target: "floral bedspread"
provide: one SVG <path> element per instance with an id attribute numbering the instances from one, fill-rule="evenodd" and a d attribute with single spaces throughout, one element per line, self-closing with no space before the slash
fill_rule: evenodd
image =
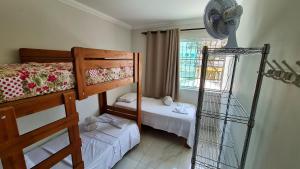
<path id="1" fill-rule="evenodd" d="M 24 64 L 0 64 L 0 103 L 41 95 L 65 90 L 69 89 L 74 88 L 75 84 L 75 77 L 73 71 L 73 67 L 72 63 L 28 63 Z M 133 67 L 122 67 L 118 68 L 111 68 L 105 69 L 101 68 L 95 69 L 91 69 L 86 71 L 86 85 L 91 85 L 134 76 L 133 75 Z"/>
<path id="2" fill-rule="evenodd" d="M 91 85 L 106 82 L 114 80 L 116 80 L 131 77 L 133 76 L 133 67 L 119 67 L 117 68 L 111 68 L 105 69 L 101 68 L 97 69 L 91 69 L 86 71 L 86 85 Z"/>
<path id="3" fill-rule="evenodd" d="M 72 63 L 29 63 L 27 64 L 4 64 L 0 65 L 0 103 L 11 101 L 34 96 L 41 95 L 54 92 L 61 91 L 73 88 L 75 83 L 73 72 Z"/>

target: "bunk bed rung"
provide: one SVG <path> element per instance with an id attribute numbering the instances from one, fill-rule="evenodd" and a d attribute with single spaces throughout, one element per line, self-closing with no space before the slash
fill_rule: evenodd
<path id="1" fill-rule="evenodd" d="M 72 152 L 72 148 L 74 148 L 70 145 L 68 145 L 68 146 L 60 150 L 56 153 L 52 155 L 38 164 L 31 169 L 39 169 L 50 168 L 52 167 L 59 162 L 69 155 L 70 155 L 70 152 Z"/>
<path id="2" fill-rule="evenodd" d="M 104 50 L 94 49 L 90 48 L 74 47 L 71 52 L 72 52 L 72 55 L 75 55 L 79 57 L 86 58 L 92 58 L 90 59 L 97 58 L 97 59 L 100 58 L 106 59 L 104 58 L 113 59 L 120 59 L 118 58 L 125 59 L 132 59 L 133 57 L 133 53 L 131 52 L 122 51 Z"/>
<path id="3" fill-rule="evenodd" d="M 85 86 L 85 89 L 82 89 L 82 91 L 78 93 L 79 97 L 79 99 L 83 99 L 88 97 L 86 96 L 88 96 L 104 92 L 115 88 L 131 84 L 134 82 L 132 77 L 128 78 L 127 78 L 111 81 L 113 82 L 106 82 L 96 85 Z"/>
<path id="4" fill-rule="evenodd" d="M 71 145 L 68 145 L 68 146 L 62 149 L 56 153 L 49 157 L 32 168 L 33 169 L 39 169 L 50 168 L 54 166 L 56 164 L 61 161 L 69 155 L 70 155 L 70 152 L 72 152 L 73 148 Z M 73 165 L 74 169 L 83 169 L 84 167 L 84 166 L 83 162 L 80 162 L 79 164 Z"/>
<path id="5" fill-rule="evenodd" d="M 127 114 L 134 115 L 137 113 L 135 111 L 131 110 L 118 107 L 113 106 L 109 106 L 108 104 L 107 109 L 110 110 L 117 111 Z"/>
<path id="6" fill-rule="evenodd" d="M 115 115 L 120 117 L 129 118 L 127 119 L 137 120 L 137 117 L 134 115 L 121 112 L 113 110 L 108 109 L 107 112 L 110 114 Z"/>
<path id="7" fill-rule="evenodd" d="M 89 69 L 92 68 L 108 68 L 125 67 L 132 67 L 133 65 L 133 61 L 131 60 L 123 60 L 115 59 L 113 60 L 85 60 L 86 64 L 89 65 Z"/>
<path id="8" fill-rule="evenodd" d="M 41 127 L 25 134 L 21 135 L 18 137 L 1 144 L 0 147 L 0 156 L 3 157 L 10 155 L 15 152 L 19 150 L 27 147 L 47 137 L 73 125 L 77 125 L 78 121 L 78 116 L 74 116 L 70 117 L 69 117 L 58 120 L 47 125 Z"/>
<path id="9" fill-rule="evenodd" d="M 11 106 L 14 107 L 16 116 L 17 118 L 25 116 L 51 108 L 57 106 L 64 104 L 64 99 L 63 101 L 62 95 L 65 93 L 74 93 L 74 90 L 67 90 L 65 91 L 52 93 L 45 95 L 28 98 L 6 103 L 0 104 L 0 109 L 2 106 L 2 108 Z M 31 105 L 34 103 L 34 106 Z"/>
<path id="10" fill-rule="evenodd" d="M 32 62 L 47 63 L 55 61 L 56 62 L 72 62 L 73 60 L 73 58 L 71 56 L 71 52 L 69 51 L 50 50 L 40 49 L 21 48 L 20 48 L 19 50 L 20 58 L 22 63 L 27 62 Z"/>

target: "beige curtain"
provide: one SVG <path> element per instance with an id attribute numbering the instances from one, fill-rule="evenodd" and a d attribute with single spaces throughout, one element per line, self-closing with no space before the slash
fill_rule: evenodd
<path id="1" fill-rule="evenodd" d="M 166 96 L 171 96 L 175 101 L 178 97 L 179 87 L 179 29 L 175 29 L 171 30 L 163 31 L 158 31 L 155 33 L 147 32 L 147 46 L 146 63 L 145 86 L 144 91 L 144 95 L 149 97 L 160 98 Z"/>

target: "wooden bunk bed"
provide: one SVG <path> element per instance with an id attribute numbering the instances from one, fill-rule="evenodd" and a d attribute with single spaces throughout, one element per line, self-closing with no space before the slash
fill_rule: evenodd
<path id="1" fill-rule="evenodd" d="M 72 154 L 72 162 L 73 168 L 80 169 L 84 168 L 81 153 L 81 143 L 78 124 L 79 118 L 76 108 L 75 99 L 84 99 L 91 95 L 98 94 L 99 100 L 99 105 L 100 113 L 108 113 L 137 121 L 138 128 L 141 128 L 141 58 L 139 53 L 124 52 L 116 51 L 93 49 L 75 47 L 70 51 L 64 51 L 36 49 L 21 48 L 19 51 L 21 63 L 36 62 L 40 64 L 45 63 L 72 62 L 74 67 L 73 71 L 75 78 L 75 88 L 47 93 L 42 95 L 35 95 L 28 97 L 24 97 L 20 99 L 11 100 L 0 103 L 0 156 L 2 163 L 4 169 L 21 169 L 26 168 L 23 151 L 23 149 L 66 128 L 69 135 L 70 144 L 37 165 L 33 168 L 50 168 L 68 156 Z M 20 135 L 18 129 L 17 122 L 17 118 L 23 117 L 47 109 L 64 104 L 65 107 L 66 117 L 24 134 Z M 137 83 L 137 111 L 128 110 L 107 105 L 107 96 L 106 91 L 120 86 L 131 84 L 132 83 Z M 129 67 L 132 72 L 132 76 L 127 76 L 123 78 L 118 77 L 116 78 L 111 77 L 105 80 L 100 80 L 92 82 L 88 82 L 87 75 L 90 70 L 95 71 L 102 69 L 120 68 L 121 67 Z"/>

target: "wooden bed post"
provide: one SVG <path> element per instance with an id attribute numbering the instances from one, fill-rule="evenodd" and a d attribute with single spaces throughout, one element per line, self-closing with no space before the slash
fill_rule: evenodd
<path id="1" fill-rule="evenodd" d="M 107 113 L 107 92 L 103 92 L 98 94 L 99 109 L 99 113 L 100 115 L 104 113 Z"/>
<path id="2" fill-rule="evenodd" d="M 13 107 L 7 107 L 3 108 L 0 108 L 0 144 L 11 141 L 20 136 L 19 135 L 16 119 L 15 111 Z M 26 169 L 26 166 L 22 149 L 16 151 L 11 155 L 4 157 L 0 157 L 2 162 L 3 168 L 8 169 Z"/>
<path id="3" fill-rule="evenodd" d="M 141 106 L 142 98 L 141 100 L 142 96 L 142 66 L 141 57 L 140 53 L 134 53 L 134 54 L 136 61 L 135 61 L 137 68 L 135 72 L 136 72 L 137 89 L 137 104 L 136 108 L 137 106 L 136 112 L 137 110 L 137 123 L 140 130 L 141 130 L 142 119 L 141 114 Z"/>
<path id="4" fill-rule="evenodd" d="M 70 144 L 72 147 L 72 160 L 73 168 L 76 169 L 83 169 L 84 167 L 81 154 L 81 141 L 79 133 L 79 129 L 78 124 L 76 124 L 69 127 L 68 128 L 68 132 L 70 143 Z M 79 121 L 79 117 L 77 111 L 76 113 L 76 108 L 75 101 L 76 97 L 74 92 L 69 92 L 71 93 L 64 93 L 63 95 L 65 104 L 65 108 L 66 116 L 68 117 L 72 116 L 76 117 L 78 123 Z"/>

